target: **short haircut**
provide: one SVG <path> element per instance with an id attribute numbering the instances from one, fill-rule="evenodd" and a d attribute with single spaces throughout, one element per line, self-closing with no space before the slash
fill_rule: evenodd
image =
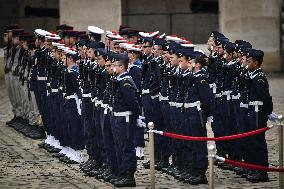
<path id="1" fill-rule="evenodd" d="M 129 69 L 128 68 L 129 60 L 125 60 L 127 59 L 123 60 L 120 60 L 119 63 L 124 66 L 125 70 Z"/>

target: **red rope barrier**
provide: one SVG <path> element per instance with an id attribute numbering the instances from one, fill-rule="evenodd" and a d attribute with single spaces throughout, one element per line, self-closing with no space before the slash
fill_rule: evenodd
<path id="1" fill-rule="evenodd" d="M 236 161 L 228 159 L 224 159 L 226 160 L 224 162 L 232 165 L 237 167 L 241 167 L 249 169 L 258 170 L 268 172 L 284 172 L 284 168 L 277 168 L 267 167 L 259 165 L 252 164 L 243 162 Z"/>
<path id="2" fill-rule="evenodd" d="M 172 138 L 185 140 L 198 141 L 224 141 L 238 139 L 250 136 L 264 132 L 270 129 L 272 127 L 266 127 L 252 131 L 240 134 L 233 135 L 229 136 L 218 137 L 216 138 L 204 137 L 186 136 L 172 133 L 168 132 L 163 132 L 162 135 L 165 136 Z"/>

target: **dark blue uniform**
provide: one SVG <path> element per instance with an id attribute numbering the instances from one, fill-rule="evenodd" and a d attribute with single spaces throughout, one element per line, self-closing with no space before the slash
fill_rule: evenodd
<path id="1" fill-rule="evenodd" d="M 139 116 L 140 112 L 139 105 L 137 97 L 137 89 L 132 79 L 127 72 L 126 72 L 117 77 L 118 82 L 117 87 L 114 98 L 113 113 L 114 111 L 114 125 L 113 132 L 114 140 L 116 151 L 118 166 L 120 174 L 123 175 L 128 172 L 133 173 L 136 171 L 137 166 L 137 162 L 133 137 L 134 137 L 134 131 L 136 128 L 136 120 Z"/>
<path id="2" fill-rule="evenodd" d="M 141 70 L 142 65 L 141 61 L 138 59 L 132 64 L 130 64 L 128 69 L 129 74 L 132 78 L 137 89 L 137 98 L 138 96 L 140 107 L 142 102 L 140 100 L 142 76 L 142 68 Z M 143 147 L 145 146 L 144 137 L 144 128 L 140 127 L 136 125 L 135 127 L 136 127 L 134 131 L 134 143 L 135 147 Z"/>
<path id="3" fill-rule="evenodd" d="M 271 97 L 269 93 L 269 85 L 265 75 L 261 68 L 260 68 L 250 73 L 251 83 L 249 90 L 249 99 L 248 118 L 249 122 L 247 126 L 250 130 L 254 130 L 265 127 L 267 126 L 268 116 L 272 111 L 271 106 L 272 108 L 272 101 Z M 260 134 L 248 137 L 249 151 L 247 151 L 248 157 L 248 161 L 255 164 L 259 165 L 268 166 L 268 153 L 267 146 L 265 138 L 265 133 L 260 133 Z M 255 104 L 258 102 L 264 105 L 259 105 L 258 110 Z"/>
<path id="4" fill-rule="evenodd" d="M 66 121 L 68 125 L 70 140 L 70 147 L 74 149 L 75 150 L 82 150 L 83 148 L 83 134 L 80 116 L 79 102 L 79 98 L 81 98 L 81 93 L 79 87 L 79 70 L 77 65 L 74 65 L 70 70 L 69 68 L 66 77 L 66 91 L 64 107 L 65 109 Z"/>
<path id="5" fill-rule="evenodd" d="M 184 105 L 184 109 L 187 119 L 185 119 L 186 123 L 184 126 L 190 136 L 200 136 L 207 137 L 206 123 L 207 117 L 212 116 L 213 98 L 212 98 L 210 89 L 209 84 L 207 79 L 201 71 L 198 72 L 194 73 L 194 76 L 192 86 L 188 90 L 185 101 Z M 191 175 L 205 175 L 208 166 L 207 151 L 207 141 L 198 142 L 200 141 L 191 141 L 187 143 L 187 151 L 186 149 L 187 155 L 185 161 L 188 165 L 189 171 Z"/>

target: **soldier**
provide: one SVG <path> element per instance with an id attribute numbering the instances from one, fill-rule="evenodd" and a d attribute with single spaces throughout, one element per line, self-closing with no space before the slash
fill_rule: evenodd
<path id="1" fill-rule="evenodd" d="M 135 147 L 133 141 L 134 134 L 134 130 L 136 125 L 136 120 L 139 116 L 140 112 L 139 103 L 137 97 L 137 89 L 133 80 L 127 71 L 128 69 L 128 57 L 124 55 L 121 55 L 116 57 L 117 60 L 114 66 L 116 70 L 118 83 L 117 84 L 117 88 L 115 91 L 113 108 L 114 116 L 114 128 L 113 133 L 117 157 L 119 173 L 119 177 L 113 184 L 117 187 L 131 187 L 136 186 L 134 175 L 137 168 L 137 161 L 135 153 Z"/>
<path id="2" fill-rule="evenodd" d="M 80 101 L 81 97 L 81 92 L 79 88 L 79 69 L 76 63 L 78 59 L 78 55 L 76 51 L 72 49 L 66 49 L 67 67 L 68 72 L 66 75 L 66 91 L 64 108 L 65 108 L 66 121 L 68 125 L 69 130 L 70 148 L 69 147 L 70 152 L 69 154 L 70 162 L 66 159 L 61 159 L 67 163 L 81 163 L 83 160 L 82 152 L 83 148 L 83 135 L 80 117 L 81 113 Z"/>
<path id="3" fill-rule="evenodd" d="M 129 61 L 128 72 L 131 77 L 132 78 L 137 89 L 137 97 L 139 100 L 140 106 L 141 104 L 140 98 L 141 90 L 142 72 L 141 67 L 142 65 L 140 59 L 141 50 L 138 45 L 134 45 L 130 46 L 130 45 L 126 47 L 128 55 Z M 134 143 L 136 150 L 136 155 L 138 159 L 143 159 L 144 157 L 144 149 L 145 145 L 144 140 L 144 128 L 140 125 L 136 124 L 134 131 Z M 139 123 L 143 120 L 139 119 L 138 122 Z"/>
<path id="4" fill-rule="evenodd" d="M 3 50 L 4 50 L 4 60 L 5 66 L 4 70 L 5 74 L 5 82 L 7 89 L 9 98 L 11 102 L 13 101 L 11 83 L 11 76 L 12 78 L 11 69 L 11 62 L 12 50 L 11 50 L 13 46 L 12 43 L 12 31 L 13 29 L 17 29 L 20 27 L 16 24 L 12 25 L 7 25 L 3 33 L 3 39 L 5 46 Z M 13 107 L 13 111 L 14 117 L 9 121 L 5 123 L 8 125 L 9 125 L 18 120 L 18 116 L 17 118 L 14 112 L 14 108 Z"/>
<path id="5" fill-rule="evenodd" d="M 100 61 L 106 61 L 105 64 L 105 68 L 107 72 L 106 79 L 106 88 L 105 88 L 103 97 L 102 102 L 102 111 L 103 115 L 101 116 L 101 120 L 102 134 L 104 143 L 104 147 L 106 155 L 106 159 L 105 164 L 106 164 L 106 168 L 104 172 L 97 176 L 97 178 L 101 178 L 106 181 L 108 182 L 118 176 L 118 166 L 116 156 L 116 151 L 114 146 L 113 125 L 113 115 L 111 111 L 113 106 L 113 103 L 115 78 L 113 70 L 114 67 L 115 57 L 119 54 L 111 52 L 107 52 L 107 50 L 103 49 L 98 49 L 99 56 L 98 57 L 98 63 L 101 64 Z"/>
<path id="6" fill-rule="evenodd" d="M 35 66 L 33 67 L 32 80 L 37 80 L 32 82 L 37 86 L 33 86 L 31 89 L 35 91 L 35 95 L 40 114 L 42 119 L 45 131 L 49 133 L 48 114 L 49 110 L 46 105 L 47 103 L 47 94 L 46 90 L 47 86 L 47 73 L 49 68 L 48 61 L 48 55 L 49 51 L 47 47 L 46 49 L 45 42 L 45 37 L 49 32 L 40 29 L 36 29 L 35 32 L 36 41 L 35 42 L 37 49 L 37 50 L 35 54 Z M 49 142 L 54 139 L 52 137 L 48 135 L 47 139 L 42 143 L 38 146 L 46 149 L 51 148 L 53 148 L 48 144 Z"/>
<path id="7" fill-rule="evenodd" d="M 201 70 L 203 66 L 207 66 L 207 62 L 203 53 L 197 52 L 196 51 L 189 55 L 191 59 L 188 66 L 189 71 L 193 73 L 193 83 L 189 83 L 190 87 L 187 89 L 189 90 L 184 103 L 185 113 L 188 119 L 185 120 L 187 125 L 183 125 L 188 129 L 190 136 L 207 136 L 206 123 L 208 119 L 212 119 L 213 101 L 208 81 L 206 77 Z M 185 162 L 189 163 L 189 174 L 185 182 L 195 185 L 195 184 L 208 183 L 205 174 L 208 166 L 207 153 L 207 142 L 201 142 L 193 141 L 187 143 L 188 147 L 187 149 L 189 161 L 185 160 Z M 192 82 L 190 78 L 189 82 Z"/>
<path id="8" fill-rule="evenodd" d="M 11 33 L 11 37 L 12 41 L 11 42 L 11 46 L 10 50 L 5 67 L 5 71 L 7 75 L 7 79 L 9 78 L 8 92 L 10 90 L 11 98 L 10 100 L 12 105 L 14 114 L 17 119 L 13 120 L 20 123 L 26 123 L 26 121 L 22 119 L 22 111 L 20 105 L 21 98 L 18 90 L 19 88 L 19 84 L 17 76 L 16 77 L 18 71 L 16 68 L 19 63 L 19 56 L 21 49 L 21 47 L 19 37 L 24 31 L 23 29 L 14 29 L 9 33 Z"/>
<path id="9" fill-rule="evenodd" d="M 249 89 L 249 93 L 248 122 L 247 126 L 250 130 L 254 130 L 265 127 L 267 126 L 268 116 L 272 113 L 273 107 L 272 98 L 269 92 L 269 85 L 266 77 L 261 68 L 263 60 L 264 54 L 261 50 L 252 49 L 247 52 L 247 63 L 250 76 L 251 82 Z M 249 150 L 247 151 L 248 155 L 248 162 L 251 163 L 268 167 L 268 153 L 267 146 L 265 138 L 265 133 L 260 133 L 260 134 L 248 137 Z M 249 182 L 263 182 L 268 181 L 268 177 L 267 172 L 257 171 L 250 171 L 246 178 Z"/>

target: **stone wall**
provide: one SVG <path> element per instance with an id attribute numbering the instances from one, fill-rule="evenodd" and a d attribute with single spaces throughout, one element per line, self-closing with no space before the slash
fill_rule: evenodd
<path id="1" fill-rule="evenodd" d="M 81 1 L 75 0 L 59 0 L 60 12 L 60 24 L 66 24 L 74 26 L 76 30 L 82 31 L 87 30 L 87 25 L 94 25 L 99 27 L 105 30 L 113 30 L 118 28 L 121 23 L 121 0 L 79 0 Z"/>
<path id="2" fill-rule="evenodd" d="M 220 31 L 224 33 L 227 37 L 233 41 L 237 39 L 243 39 L 249 41 L 253 46 L 255 48 L 263 50 L 265 52 L 264 63 L 263 67 L 267 71 L 279 71 L 281 66 L 280 53 L 280 17 L 281 1 L 279 0 L 219 0 L 219 5 L 220 15 L 219 19 L 220 27 Z"/>
<path id="3" fill-rule="evenodd" d="M 179 36 L 183 36 L 190 39 L 194 43 L 206 43 L 209 35 L 214 30 L 218 30 L 219 26 L 218 19 L 218 13 L 211 13 L 207 12 L 199 13 L 193 13 L 191 9 L 191 0 L 154 0 L 156 1 L 148 0 L 122 0 L 122 23 L 142 30 L 149 31 L 158 31 L 168 34 L 175 34 Z M 215 0 L 208 0 L 213 1 Z"/>

